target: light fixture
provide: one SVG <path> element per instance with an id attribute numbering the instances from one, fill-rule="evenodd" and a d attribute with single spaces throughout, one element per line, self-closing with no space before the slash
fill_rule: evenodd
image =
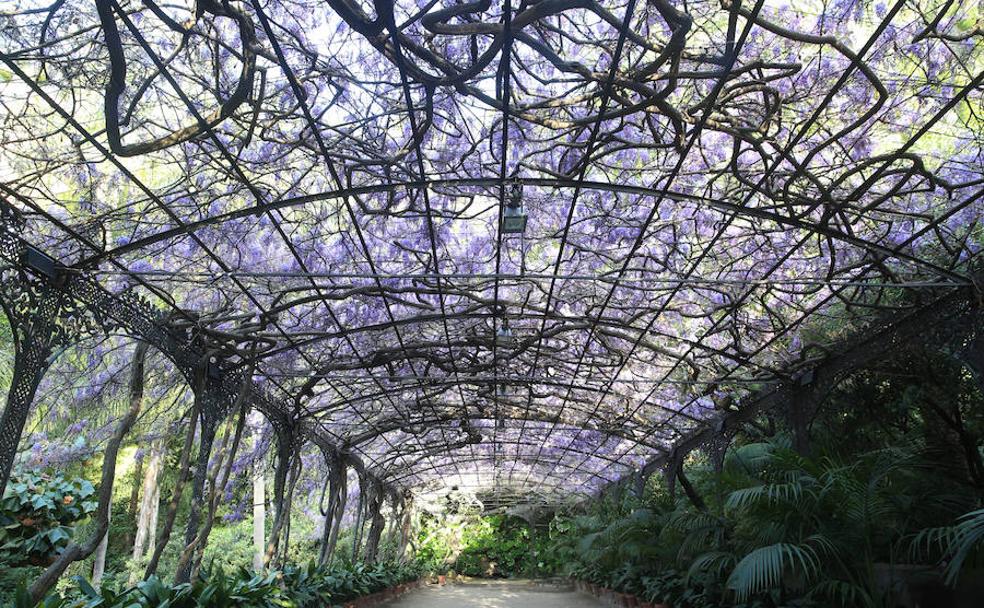
<path id="1" fill-rule="evenodd" d="M 502 214 L 500 229 L 503 234 L 522 234 L 525 230 L 527 222 L 527 214 L 522 201 L 522 187 L 519 182 L 513 182 L 511 186 L 509 196 Z"/>
<path id="2" fill-rule="evenodd" d="M 22 263 L 36 272 L 50 279 L 55 279 L 59 276 L 60 264 L 53 258 L 42 251 L 30 245 L 27 245 L 22 255 Z"/>
<path id="3" fill-rule="evenodd" d="M 496 331 L 496 344 L 499 346 L 509 346 L 513 344 L 515 339 L 511 327 L 509 326 L 508 319 L 504 318 L 501 324 Z"/>
<path id="4" fill-rule="evenodd" d="M 206 363 L 206 369 L 208 377 L 213 380 L 220 380 L 222 377 L 222 371 L 217 357 L 211 355 Z"/>

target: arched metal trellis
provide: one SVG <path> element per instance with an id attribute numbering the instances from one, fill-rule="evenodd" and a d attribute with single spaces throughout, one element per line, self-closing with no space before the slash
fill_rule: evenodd
<path id="1" fill-rule="evenodd" d="M 575 1 L 484 4 L 314 1 L 158 3 L 154 0 L 37 3 L 24 0 L 0 15 L 0 253 L 4 269 L 0 296 L 18 345 L 14 381 L 0 424 L 0 468 L 5 482 L 37 384 L 59 350 L 85 336 L 113 331 L 147 342 L 170 358 L 197 393 L 203 432 L 197 473 L 204 476 L 212 433 L 240 397 L 270 420 L 275 433 L 275 495 L 287 495 L 305 445 L 316 444 L 329 473 L 320 507 L 326 516 L 324 560 L 337 539 L 348 467 L 357 468 L 370 559 L 386 529 L 379 510 L 394 495 L 392 535 L 416 492 L 439 492 L 453 485 L 472 488 L 496 504 L 590 496 L 611 484 L 650 473 L 704 444 L 721 452 L 738 424 L 766 407 L 784 407 L 795 430 L 836 380 L 892 348 L 915 341 L 957 344 L 978 332 L 976 272 L 981 233 L 984 53 L 969 5 L 847 2 L 814 8 L 765 2 Z"/>

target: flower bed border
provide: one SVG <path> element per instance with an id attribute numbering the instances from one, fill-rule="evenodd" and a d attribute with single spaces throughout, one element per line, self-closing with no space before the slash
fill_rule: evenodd
<path id="1" fill-rule="evenodd" d="M 595 597 L 608 606 L 615 608 L 670 608 L 669 604 L 648 602 L 630 593 L 624 593 L 585 581 L 577 579 L 573 579 L 574 586 L 577 591 L 591 595 Z"/>

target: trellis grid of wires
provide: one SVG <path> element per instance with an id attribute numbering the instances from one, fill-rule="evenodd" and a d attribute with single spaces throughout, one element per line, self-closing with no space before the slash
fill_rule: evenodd
<path id="1" fill-rule="evenodd" d="M 14 0 L 0 10 L 0 197 L 29 222 L 25 238 L 75 273 L 92 276 L 112 291 L 137 291 L 168 312 L 213 333 L 228 364 L 245 369 L 301 423 L 362 460 L 385 483 L 422 492 L 453 486 L 550 501 L 590 495 L 672 451 L 674 445 L 747 397 L 807 370 L 837 344 L 887 312 L 917 308 L 937 295 L 970 284 L 979 248 L 984 158 L 982 16 L 976 3 L 593 0 L 474 2 L 142 0 Z"/>

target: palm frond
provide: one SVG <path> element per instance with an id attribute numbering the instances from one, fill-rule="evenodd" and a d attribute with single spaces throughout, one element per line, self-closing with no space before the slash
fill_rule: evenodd
<path id="1" fill-rule="evenodd" d="M 698 573 L 710 571 L 722 576 L 726 572 L 735 564 L 736 557 L 733 553 L 724 551 L 710 551 L 699 556 L 693 560 L 687 572 L 686 579 L 688 580 Z"/>
<path id="2" fill-rule="evenodd" d="M 801 572 L 807 580 L 816 578 L 820 571 L 820 558 L 811 546 L 804 544 L 778 543 L 754 549 L 737 563 L 726 583 L 726 587 L 734 591 L 739 602 L 747 600 L 753 594 L 781 587 L 784 571 L 790 569 Z"/>
<path id="3" fill-rule="evenodd" d="M 739 510 L 763 502 L 768 504 L 789 503 L 795 504 L 801 501 L 806 490 L 802 479 L 798 479 L 780 483 L 773 483 L 754 486 L 733 491 L 727 498 L 725 504 L 726 509 L 733 510 Z"/>
<path id="4" fill-rule="evenodd" d="M 984 508 L 963 515 L 955 527 L 955 535 L 953 536 L 949 552 L 950 559 L 945 572 L 945 580 L 948 585 L 954 585 L 958 579 L 962 566 L 970 554 L 984 544 Z"/>

